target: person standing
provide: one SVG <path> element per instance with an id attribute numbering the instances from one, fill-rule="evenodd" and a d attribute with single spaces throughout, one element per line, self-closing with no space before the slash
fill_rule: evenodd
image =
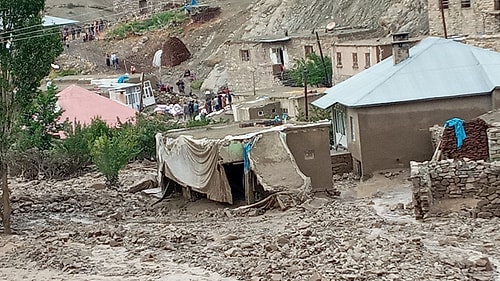
<path id="1" fill-rule="evenodd" d="M 106 53 L 105 62 L 106 62 L 106 66 L 109 67 L 111 66 L 111 59 L 109 53 Z"/>
<path id="2" fill-rule="evenodd" d="M 184 120 L 188 120 L 187 119 L 189 115 L 189 106 L 187 102 L 184 102 L 183 105 L 183 110 Z"/>

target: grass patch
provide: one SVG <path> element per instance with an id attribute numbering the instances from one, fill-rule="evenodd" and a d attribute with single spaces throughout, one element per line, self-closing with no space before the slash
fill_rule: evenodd
<path id="1" fill-rule="evenodd" d="M 76 75 L 79 75 L 80 73 L 80 71 L 79 70 L 71 69 L 64 69 L 57 72 L 53 72 L 55 73 L 55 76 L 60 77 Z"/>
<path id="2" fill-rule="evenodd" d="M 126 37 L 127 35 L 137 33 L 144 33 L 142 32 L 157 30 L 169 25 L 174 24 L 180 24 L 188 19 L 184 12 L 180 12 L 166 11 L 168 12 L 159 13 L 154 15 L 150 18 L 143 21 L 135 21 L 121 25 L 115 28 L 108 33 L 108 37 L 121 39 Z"/>

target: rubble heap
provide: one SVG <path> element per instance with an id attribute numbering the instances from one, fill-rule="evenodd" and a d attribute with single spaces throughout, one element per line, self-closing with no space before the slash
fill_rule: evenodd
<path id="1" fill-rule="evenodd" d="M 443 134 L 440 147 L 444 159 L 455 159 L 468 158 L 474 160 L 487 160 L 489 156 L 488 145 L 488 138 L 487 134 L 488 124 L 483 120 L 478 118 L 464 123 L 464 126 L 467 137 L 464 141 L 463 146 L 459 149 L 457 149 L 457 144 L 454 128 L 446 128 Z"/>
<path id="2" fill-rule="evenodd" d="M 343 201 L 328 199 L 314 199 L 285 212 L 273 211 L 262 214 L 258 211 L 241 215 L 228 208 L 207 208 L 207 201 L 186 202 L 170 199 L 151 207 L 157 199 L 126 192 L 134 179 L 143 178 L 145 173 L 154 174 L 154 170 L 129 169 L 120 174 L 124 187 L 118 191 L 91 184 L 104 181 L 95 171 L 77 179 L 56 182 L 12 180 L 13 200 L 13 226 L 21 234 L 0 240 L 0 249 L 4 249 L 0 263 L 0 280 L 13 280 L 14 272 L 19 269 L 38 271 L 45 268 L 57 272 L 60 280 L 88 280 L 88 273 L 96 280 L 101 276 L 120 276 L 121 280 L 155 280 L 181 272 L 195 272 L 197 277 L 184 276 L 175 280 L 230 280 L 223 277 L 211 277 L 216 272 L 233 280 L 393 280 L 492 280 L 500 250 L 497 246 L 500 236 L 500 224 L 498 218 L 478 222 L 470 218 L 454 215 L 443 218 L 430 219 L 421 224 L 397 219 L 397 212 L 392 220 L 379 216 L 374 210 L 372 200 L 357 200 Z M 188 206 L 196 206 L 196 212 Z"/>
<path id="3" fill-rule="evenodd" d="M 191 57 L 191 54 L 183 42 L 179 38 L 173 37 L 169 37 L 163 45 L 162 52 L 163 50 L 161 61 L 162 66 L 173 67 L 178 65 L 187 60 Z"/>

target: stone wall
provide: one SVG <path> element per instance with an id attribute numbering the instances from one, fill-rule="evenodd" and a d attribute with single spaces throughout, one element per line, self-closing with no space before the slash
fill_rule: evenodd
<path id="1" fill-rule="evenodd" d="M 351 153 L 346 151 L 347 152 L 335 152 L 331 154 L 331 158 L 332 170 L 334 175 L 341 175 L 345 173 L 351 173 L 353 170 L 353 161 Z"/>
<path id="2" fill-rule="evenodd" d="M 173 8 L 182 6 L 183 2 L 180 0 L 173 0 L 169 1 L 161 0 L 119 0 L 121 1 L 115 0 L 113 4 L 113 8 L 117 15 L 117 20 L 124 21 L 131 20 L 137 17 L 148 15 L 162 11 L 168 10 Z"/>
<path id="3" fill-rule="evenodd" d="M 476 217 L 488 218 L 494 216 L 500 216 L 500 162 L 473 161 L 468 159 L 460 160 L 450 160 L 452 159 L 433 162 L 411 162 L 411 178 L 413 185 L 413 196 L 415 208 L 415 214 L 417 219 L 423 219 L 425 215 L 431 211 L 433 204 L 442 199 L 467 198 L 473 198 L 478 200 L 476 207 L 472 211 L 472 215 Z"/>
<path id="4" fill-rule="evenodd" d="M 500 160 L 500 124 L 491 124 L 495 127 L 492 127 L 487 130 L 488 140 L 489 155 L 490 161 L 496 161 Z"/>
<path id="5" fill-rule="evenodd" d="M 449 7 L 444 9 L 447 31 L 448 36 L 461 35 L 471 35 L 494 34 L 500 32 L 500 19 L 496 13 L 499 10 L 494 10 L 494 1 L 490 0 L 479 0 L 471 1 L 471 7 L 462 7 L 461 0 L 449 0 Z M 429 35 L 434 36 L 443 36 L 444 34 L 442 18 L 440 10 L 440 6 L 441 1 L 436 0 L 428 1 L 429 29 Z"/>

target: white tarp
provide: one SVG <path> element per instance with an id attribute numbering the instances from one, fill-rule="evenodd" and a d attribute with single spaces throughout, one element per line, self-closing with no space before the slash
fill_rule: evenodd
<path id="1" fill-rule="evenodd" d="M 206 194 L 208 199 L 220 202 L 226 202 L 232 204 L 232 195 L 230 186 L 223 166 L 218 162 L 219 158 L 219 150 L 223 140 L 203 139 L 194 139 L 189 136 L 180 136 L 176 138 L 165 138 L 160 134 L 156 134 L 157 150 L 157 154 L 159 166 L 159 176 L 164 175 L 180 184 L 191 188 L 195 191 Z M 157 181 L 162 182 L 161 177 Z"/>

